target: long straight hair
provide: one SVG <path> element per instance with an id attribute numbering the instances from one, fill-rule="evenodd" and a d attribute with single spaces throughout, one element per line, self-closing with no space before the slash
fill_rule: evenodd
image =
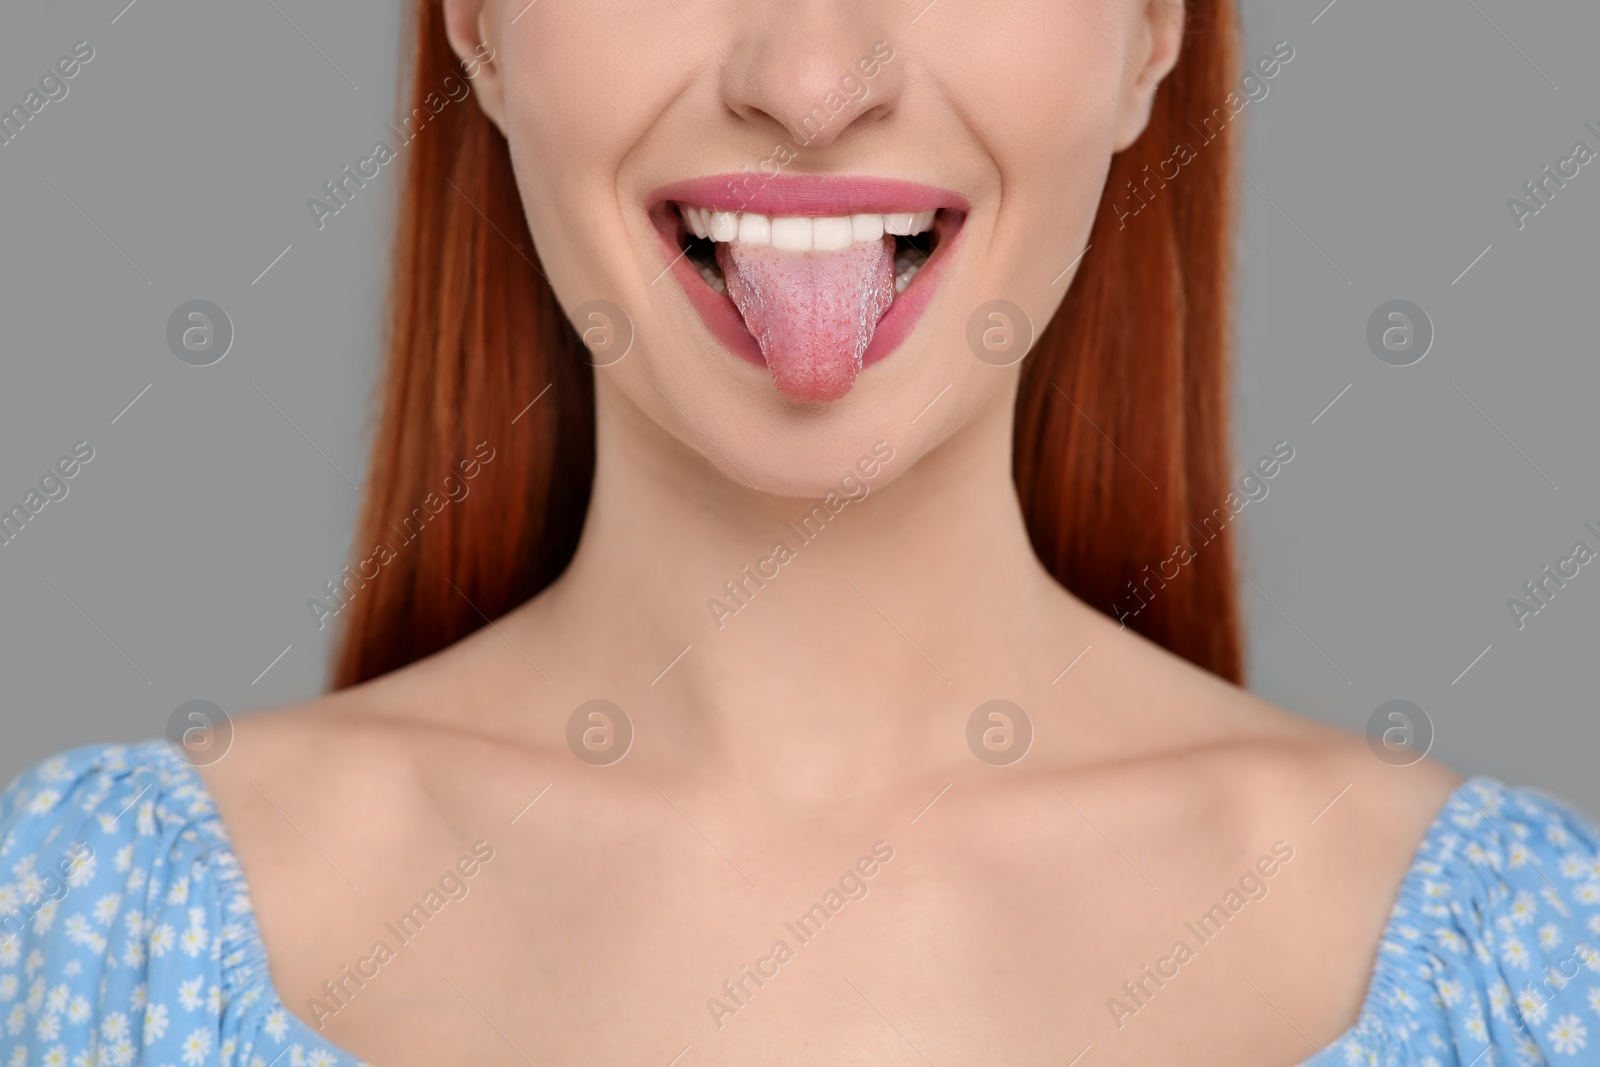
<path id="1" fill-rule="evenodd" d="M 559 576 L 575 553 L 593 483 L 595 440 L 593 371 L 539 266 L 503 137 L 474 103 L 440 106 L 440 91 L 465 75 L 447 40 L 439 0 L 416 0 L 409 118 L 425 122 L 408 148 L 394 252 L 380 405 L 352 562 L 343 582 L 333 686 L 349 687 L 437 652 L 534 596 Z M 1016 407 L 1013 474 L 1033 548 L 1050 573 L 1071 593 L 1193 663 L 1237 683 L 1243 674 L 1230 525 L 1197 539 L 1193 524 L 1223 505 L 1227 494 L 1234 132 L 1225 103 L 1234 88 L 1238 32 L 1232 0 L 1186 0 L 1184 45 L 1174 69 L 1158 88 L 1148 126 L 1136 142 L 1113 158 L 1089 244 L 1065 300 L 1025 360 Z M 1190 550 L 1176 577 L 1163 572 L 1180 544 Z M 457 508 L 449 502 L 465 491 L 484 495 L 485 503 Z M 1179 144 L 1190 149 L 1176 177 L 1168 177 Z"/>

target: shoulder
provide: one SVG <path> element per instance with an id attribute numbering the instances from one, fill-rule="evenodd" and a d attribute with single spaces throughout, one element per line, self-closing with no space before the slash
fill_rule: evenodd
<path id="1" fill-rule="evenodd" d="M 1398 767 L 1376 755 L 1364 737 L 1288 712 L 1142 641 L 1107 635 L 1104 660 L 1079 663 L 1063 719 L 1090 714 L 1116 734 L 1112 751 L 1080 762 L 1060 753 L 1051 761 L 1066 790 L 1089 818 L 1124 849 L 1144 848 L 1156 883 L 1184 897 L 1179 910 L 1192 920 L 1220 899 L 1243 905 L 1248 917 L 1221 952 L 1238 952 L 1234 964 L 1311 1038 L 1332 1042 L 1358 1017 L 1393 904 L 1424 840 L 1462 781 L 1458 773 L 1430 759 Z"/>
<path id="2" fill-rule="evenodd" d="M 1366 738 L 1287 711 L 1188 662 L 1136 634 L 1105 624 L 1069 680 L 1051 684 L 1053 712 L 1060 720 L 1062 743 L 1043 755 L 1057 767 L 1096 770 L 1111 779 L 1160 786 L 1213 824 L 1254 832 L 1280 824 L 1285 832 L 1296 826 L 1331 849 L 1363 844 L 1370 853 L 1387 842 L 1408 850 L 1461 779 L 1451 769 L 1426 758 L 1399 767 L 1376 756 Z M 1072 724 L 1091 718 L 1099 740 Z"/>
<path id="3" fill-rule="evenodd" d="M 1383 1065 L 1487 1063 L 1490 1047 L 1511 1062 L 1579 1061 L 1600 1043 L 1585 1020 L 1600 1012 L 1600 831 L 1590 817 L 1554 796 L 1480 776 L 1468 779 L 1429 759 L 1397 767 L 1374 754 L 1366 737 L 1333 729 L 1273 707 L 1240 690 L 1177 670 L 1174 687 L 1192 694 L 1197 707 L 1185 743 L 1147 760 L 1165 773 L 1173 805 L 1195 797 L 1185 812 L 1187 831 L 1223 859 L 1272 841 L 1294 850 L 1264 890 L 1276 902 L 1253 913 L 1266 937 L 1241 960 L 1262 995 L 1320 1048 L 1332 1045 L 1340 1061 Z"/>
<path id="4" fill-rule="evenodd" d="M 468 702 L 461 675 L 434 676 L 411 666 L 358 687 L 329 693 L 297 705 L 241 716 L 232 722 L 233 738 L 226 757 L 199 769 L 247 867 L 278 868 L 284 863 L 316 866 L 306 844 L 347 857 L 353 866 L 381 865 L 394 857 L 396 845 L 415 841 L 419 828 L 437 824 L 459 808 L 460 790 L 491 794 L 497 782 L 522 773 L 538 753 L 527 745 L 510 743 L 480 702 Z"/>
<path id="5" fill-rule="evenodd" d="M 571 760 L 542 759 L 538 752 L 486 730 L 457 688 L 436 687 L 407 668 L 369 684 L 321 696 L 304 704 L 238 717 L 226 757 L 198 769 L 225 824 L 258 916 L 262 938 L 272 956 L 279 989 L 313 989 L 340 964 L 333 954 L 348 946 L 353 931 L 375 913 L 405 910 L 405 887 L 430 882 L 472 842 L 508 824 L 546 782 L 572 775 Z"/>
<path id="6" fill-rule="evenodd" d="M 225 758 L 202 767 L 200 772 L 240 845 L 246 821 L 294 822 L 295 808 L 314 801 L 321 824 L 331 830 L 349 826 L 352 840 L 336 842 L 342 852 L 389 855 L 388 829 L 403 836 L 450 806 L 457 786 L 487 791 L 508 775 L 526 775 L 530 764 L 566 763 L 541 750 L 530 724 L 560 725 L 550 704 L 529 691 L 524 676 L 491 655 L 493 631 L 487 628 L 427 658 L 361 684 L 317 696 L 303 703 L 244 715 L 232 720 L 232 741 Z"/>
<path id="7" fill-rule="evenodd" d="M 407 828 L 425 824 L 431 809 L 421 764 L 428 745 L 415 742 L 416 727 L 390 719 L 362 714 L 361 702 L 337 692 L 294 706 L 234 718 L 226 756 L 197 769 L 222 817 L 258 905 L 268 918 L 282 909 L 276 898 L 336 897 L 363 883 L 360 875 L 399 843 Z M 334 913 L 330 908 L 309 908 L 307 914 Z M 433 749 L 443 759 L 443 741 L 435 739 Z"/>

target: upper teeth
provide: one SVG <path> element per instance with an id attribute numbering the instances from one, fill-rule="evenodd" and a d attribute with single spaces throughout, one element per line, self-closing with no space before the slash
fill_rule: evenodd
<path id="1" fill-rule="evenodd" d="M 909 236 L 932 230 L 936 210 L 914 213 L 862 214 L 834 217 L 774 217 L 746 212 L 731 212 L 681 205 L 681 213 L 689 230 L 697 237 L 717 242 L 735 242 L 756 245 L 769 245 L 781 251 L 841 250 L 858 241 L 880 240 L 885 234 Z"/>

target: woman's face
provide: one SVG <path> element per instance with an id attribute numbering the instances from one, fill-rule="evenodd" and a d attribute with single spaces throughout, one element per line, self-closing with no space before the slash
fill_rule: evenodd
<path id="1" fill-rule="evenodd" d="M 1156 84 L 1176 59 L 1182 11 L 1173 0 L 720 0 L 445 0 L 451 42 L 463 60 L 493 54 L 473 82 L 480 104 L 506 135 L 532 234 L 554 290 L 578 329 L 633 331 L 627 356 L 596 371 L 603 440 L 669 434 L 736 482 L 794 496 L 824 493 L 881 439 L 896 450 L 891 474 L 978 422 L 1007 428 L 1023 346 L 1045 326 L 1065 294 L 1091 229 L 1110 159 L 1142 131 Z M 591 301 L 611 305 L 591 318 Z"/>

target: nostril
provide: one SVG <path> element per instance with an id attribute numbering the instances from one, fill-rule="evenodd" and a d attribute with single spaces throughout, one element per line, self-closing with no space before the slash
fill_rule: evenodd
<path id="1" fill-rule="evenodd" d="M 837 26 L 789 24 L 782 34 L 757 43 L 750 50 L 733 49 L 722 69 L 722 101 L 727 110 L 741 122 L 783 131 L 795 150 L 828 148 L 855 127 L 874 124 L 896 111 L 904 85 L 903 61 L 897 64 L 895 48 L 886 40 L 863 35 L 852 41 L 840 38 Z M 860 29 L 859 19 L 852 19 L 854 31 Z"/>

